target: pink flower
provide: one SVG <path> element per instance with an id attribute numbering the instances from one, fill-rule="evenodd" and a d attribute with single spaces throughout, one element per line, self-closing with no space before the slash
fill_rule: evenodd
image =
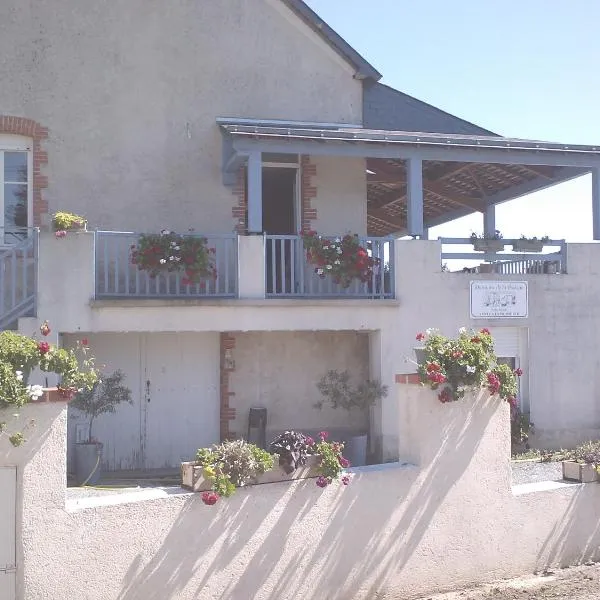
<path id="1" fill-rule="evenodd" d="M 38 349 L 40 353 L 40 354 L 44 355 L 50 351 L 50 347 L 49 343 L 44 341 L 40 341 L 38 344 Z"/>
<path id="2" fill-rule="evenodd" d="M 55 237 L 58 239 L 66 237 L 67 233 L 66 231 L 62 230 L 55 232 Z"/>
<path id="3" fill-rule="evenodd" d="M 419 341 L 421 341 L 425 339 L 425 334 L 421 333 L 418 333 L 416 336 L 416 340 Z"/>
<path id="4" fill-rule="evenodd" d="M 49 325 L 48 321 L 44 321 L 40 327 L 40 331 L 43 336 L 47 336 L 51 333 L 51 329 Z"/>
<path id="5" fill-rule="evenodd" d="M 489 372 L 487 375 L 488 388 L 489 392 L 493 395 L 497 394 L 499 392 L 501 383 L 499 378 L 494 372 Z"/>
<path id="6" fill-rule="evenodd" d="M 348 485 L 350 482 L 350 477 L 347 475 L 346 475 L 341 478 L 341 483 L 342 481 L 343 485 Z"/>
<path id="7" fill-rule="evenodd" d="M 87 338 L 83 338 L 81 341 L 81 343 L 84 347 L 88 347 L 89 345 L 89 340 Z"/>
<path id="8" fill-rule="evenodd" d="M 343 456 L 339 456 L 341 457 L 338 457 L 338 461 L 341 467 L 344 468 L 349 468 L 350 466 L 350 461 L 344 457 Z"/>
<path id="9" fill-rule="evenodd" d="M 315 443 L 313 438 L 309 436 L 307 436 L 305 440 L 305 441 L 308 446 L 312 446 Z"/>
<path id="10" fill-rule="evenodd" d="M 482 328 L 480 331 L 481 334 L 487 335 L 491 335 L 490 330 L 486 328 Z"/>
<path id="11" fill-rule="evenodd" d="M 444 388 L 438 395 L 438 399 L 443 403 L 451 402 L 452 400 L 452 396 L 451 392 L 449 388 Z"/>
<path id="12" fill-rule="evenodd" d="M 202 493 L 201 498 L 203 502 L 207 505 L 213 505 L 219 500 L 220 496 L 215 492 L 210 491 L 206 491 Z"/>
<path id="13" fill-rule="evenodd" d="M 319 434 L 321 441 L 327 441 L 329 434 L 327 431 L 321 431 Z"/>
<path id="14" fill-rule="evenodd" d="M 329 484 L 329 480 L 323 476 L 319 476 L 316 481 L 316 485 L 321 488 L 324 488 L 328 486 Z"/>
<path id="15" fill-rule="evenodd" d="M 522 376 L 523 374 L 523 370 L 520 368 L 518 368 L 514 370 L 514 374 L 518 377 Z"/>

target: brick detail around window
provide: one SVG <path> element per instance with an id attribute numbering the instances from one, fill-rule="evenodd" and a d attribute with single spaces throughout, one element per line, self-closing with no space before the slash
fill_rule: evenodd
<path id="1" fill-rule="evenodd" d="M 317 217 L 317 211 L 312 202 L 317 195 L 317 190 L 316 185 L 313 179 L 317 174 L 317 167 L 311 160 L 310 156 L 303 155 L 301 159 L 301 228 L 302 232 L 307 232 L 314 228 L 313 222 Z"/>
<path id="2" fill-rule="evenodd" d="M 235 337 L 232 333 L 222 332 L 220 335 L 220 437 L 221 441 L 234 438 L 235 434 L 230 431 L 230 422 L 234 420 L 236 416 L 236 412 L 235 408 L 231 406 L 231 400 L 235 395 L 230 388 L 231 373 L 235 371 L 235 364 L 233 360 L 233 353 L 236 342 Z"/>
<path id="3" fill-rule="evenodd" d="M 399 384 L 413 384 L 417 385 L 421 383 L 420 378 L 418 373 L 413 373 L 409 374 L 396 374 L 395 378 L 395 382 Z"/>
<path id="4" fill-rule="evenodd" d="M 19 117 L 0 115 L 0 134 L 10 134 L 24 136 L 32 139 L 32 153 L 33 171 L 32 175 L 33 211 L 33 225 L 38 226 L 42 225 L 42 219 L 43 215 L 48 213 L 48 206 L 47 201 L 43 198 L 42 191 L 48 187 L 48 180 L 46 176 L 42 174 L 42 168 L 48 161 L 48 153 L 42 149 L 42 141 L 48 138 L 48 129 L 42 126 L 38 123 L 30 119 Z"/>
<path id="5" fill-rule="evenodd" d="M 231 212 L 235 222 L 234 228 L 237 233 L 242 235 L 246 233 L 247 229 L 247 207 L 246 184 L 246 176 L 244 166 L 238 171 L 236 183 L 232 190 L 232 193 L 236 200 Z"/>

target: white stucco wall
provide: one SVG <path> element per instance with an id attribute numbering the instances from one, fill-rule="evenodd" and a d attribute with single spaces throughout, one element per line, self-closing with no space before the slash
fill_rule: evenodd
<path id="1" fill-rule="evenodd" d="M 356 384 L 369 378 L 368 334 L 353 332 L 249 332 L 235 334 L 236 346 L 233 352 L 236 367 L 230 378 L 230 390 L 236 394 L 232 403 L 236 408 L 236 419 L 230 426 L 232 430 L 245 435 L 248 427 L 248 412 L 250 407 L 262 406 L 267 408 L 267 431 L 281 431 L 286 429 L 317 430 L 341 428 L 367 432 L 367 414 L 356 410 L 333 409 L 326 403 L 321 410 L 313 406 L 321 397 L 315 384 L 329 370 L 350 371 Z"/>
<path id="2" fill-rule="evenodd" d="M 124 230 L 194 229 L 210 233 L 233 230 L 235 223 L 231 215 L 232 191 L 221 184 L 221 136 L 214 120 L 219 116 L 361 124 L 362 118 L 362 83 L 353 78 L 354 69 L 278 0 L 231 0 L 227 2 L 183 2 L 167 5 L 124 0 L 103 4 L 64 0 L 59 11 L 51 3 L 1 3 L 0 18 L 5 33 L 0 40 L 0 114 L 32 118 L 49 128 L 50 138 L 43 144 L 49 155 L 47 197 L 51 212 L 61 209 L 84 213 L 93 228 Z"/>
<path id="3" fill-rule="evenodd" d="M 15 450 L 0 440 L 0 465 L 18 465 L 20 486 L 18 517 L 19 552 L 18 569 L 19 600 L 34 598 L 61 600 L 83 592 L 87 600 L 162 598 L 166 589 L 173 600 L 221 598 L 292 599 L 371 599 L 377 594 L 409 599 L 442 590 L 566 565 L 598 557 L 599 533 L 594 526 L 600 494 L 598 485 L 568 485 L 551 491 L 513 495 L 510 485 L 508 404 L 483 396 L 443 406 L 432 392 L 418 386 L 400 385 L 393 395 L 403 417 L 395 425 L 406 441 L 400 452 L 417 465 L 405 467 L 394 465 L 357 471 L 349 487 L 333 485 L 322 492 L 311 480 L 250 487 L 213 507 L 204 506 L 198 494 L 165 495 L 155 500 L 108 506 L 78 510 L 72 501 L 65 508 L 64 487 L 66 410 L 54 405 L 28 407 L 22 411 L 22 420 L 35 418 L 39 426 L 27 445 Z"/>

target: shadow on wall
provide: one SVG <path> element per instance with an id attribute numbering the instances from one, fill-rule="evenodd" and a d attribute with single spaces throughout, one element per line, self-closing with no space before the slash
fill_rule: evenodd
<path id="1" fill-rule="evenodd" d="M 456 506 L 462 506 L 460 518 L 466 525 L 478 518 L 488 498 L 460 501 L 467 492 L 456 485 L 467 473 L 499 498 L 491 510 L 495 511 L 510 494 L 508 459 L 494 474 L 481 468 L 493 457 L 498 461 L 498 443 L 509 445 L 507 427 L 497 426 L 507 414 L 498 408 L 498 402 L 484 396 L 477 399 L 474 406 L 466 402 L 450 406 L 434 406 L 432 402 L 426 409 L 417 408 L 415 426 L 421 433 L 421 469 L 396 467 L 375 472 L 357 473 L 348 488 L 335 485 L 323 492 L 310 481 L 270 485 L 269 494 L 261 493 L 260 486 L 241 491 L 212 509 L 201 505 L 198 496 L 189 501 L 157 552 L 147 564 L 141 554 L 130 564 L 119 600 L 177 599 L 200 597 L 243 599 L 251 597 L 272 600 L 299 598 L 316 600 L 339 598 L 369 598 L 386 589 L 392 579 L 408 596 L 448 586 L 449 573 L 443 573 L 443 550 L 463 556 L 453 564 L 452 581 L 472 581 L 473 564 L 463 557 L 476 557 L 482 537 L 465 535 L 461 540 L 441 539 L 437 533 L 441 525 L 455 532 Z M 434 567 L 431 581 L 423 580 L 423 568 L 412 569 L 409 563 L 424 560 Z M 499 547 L 498 533 L 484 531 L 485 539 Z M 214 580 L 226 570 L 228 578 L 224 586 Z M 248 548 L 255 547 L 248 559 Z"/>

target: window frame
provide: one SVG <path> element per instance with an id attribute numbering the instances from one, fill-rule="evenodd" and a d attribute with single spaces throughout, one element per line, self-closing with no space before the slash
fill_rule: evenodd
<path id="1" fill-rule="evenodd" d="M 4 215 L 4 195 L 5 191 L 4 168 L 4 154 L 7 152 L 26 152 L 27 156 L 27 218 L 26 237 L 29 237 L 33 228 L 33 140 L 24 136 L 12 134 L 0 134 L 0 247 L 4 247 L 11 246 L 18 243 L 17 238 L 13 241 L 6 242 Z"/>

